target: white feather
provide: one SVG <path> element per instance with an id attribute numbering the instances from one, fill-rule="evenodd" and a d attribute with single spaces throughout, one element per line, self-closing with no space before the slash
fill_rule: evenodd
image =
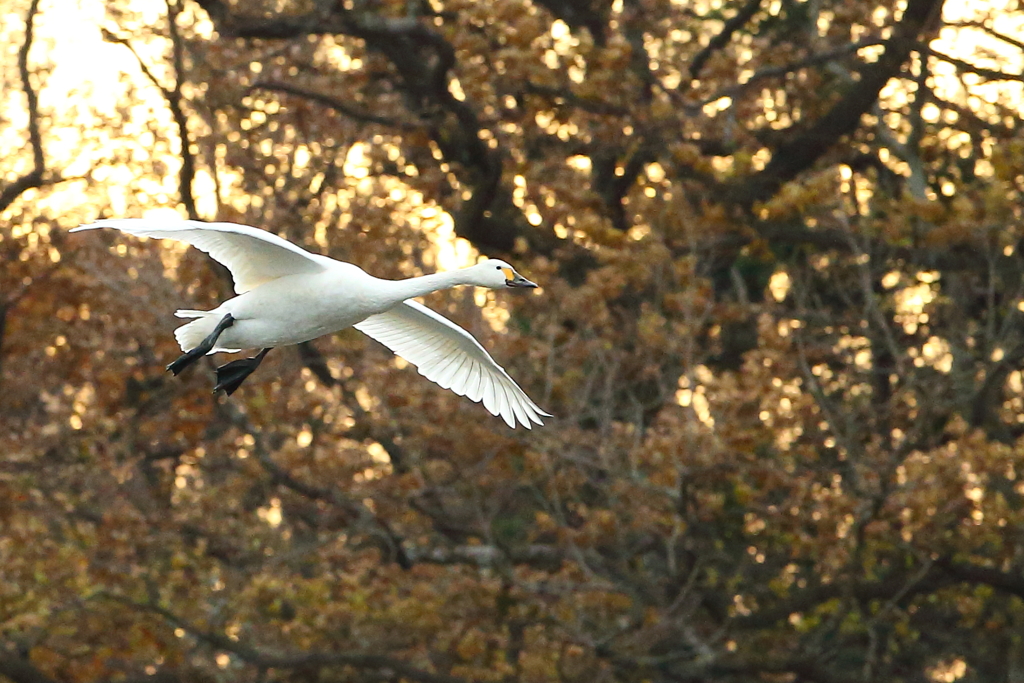
<path id="1" fill-rule="evenodd" d="M 483 401 L 484 407 L 492 414 L 501 417 L 512 428 L 517 420 L 529 429 L 533 423 L 543 424 L 541 418 L 550 416 L 533 402 L 505 371 L 469 333 L 437 313 L 417 302 L 408 300 L 383 313 L 371 316 L 353 326 L 375 339 L 417 368 L 428 379 L 475 402 Z"/>
<path id="2" fill-rule="evenodd" d="M 267 348 L 297 343 L 353 326 L 377 340 L 418 368 L 421 374 L 443 387 L 479 403 L 514 428 L 517 422 L 529 428 L 549 414 L 539 408 L 468 332 L 410 298 L 455 286 L 470 285 L 498 288 L 513 286 L 535 287 L 502 261 L 490 260 L 462 270 L 397 281 L 374 278 L 355 266 L 309 252 L 267 231 L 237 224 L 138 219 L 103 220 L 76 228 L 72 232 L 111 227 L 132 236 L 178 240 L 200 249 L 230 269 L 238 295 L 210 311 L 179 309 L 174 315 L 191 320 L 174 333 L 183 351 L 192 350 L 211 334 L 228 313 L 234 322 L 222 330 L 211 353 L 250 348 Z"/>
<path id="3" fill-rule="evenodd" d="M 204 223 L 199 221 L 116 219 L 108 219 L 75 228 L 69 232 L 75 232 L 100 228 L 114 228 L 132 236 L 176 240 L 193 246 L 228 268 L 232 275 L 236 294 L 245 293 L 268 281 L 288 275 L 317 273 L 325 270 L 324 257 L 309 252 L 268 231 L 232 223 Z"/>

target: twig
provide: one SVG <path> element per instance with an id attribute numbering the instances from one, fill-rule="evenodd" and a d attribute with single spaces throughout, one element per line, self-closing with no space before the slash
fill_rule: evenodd
<path id="1" fill-rule="evenodd" d="M 356 109 L 338 99 L 325 94 L 277 81 L 258 81 L 250 86 L 249 90 L 263 90 L 288 94 L 315 102 L 334 110 L 351 119 L 366 123 L 374 123 L 406 130 L 417 130 L 422 127 Z"/>
<path id="2" fill-rule="evenodd" d="M 958 22 L 950 22 L 945 25 L 957 28 L 975 28 L 983 31 L 989 35 L 1024 51 L 1024 42 L 1006 35 L 979 21 L 962 21 Z"/>
<path id="3" fill-rule="evenodd" d="M 1010 73 L 988 68 L 977 66 L 965 61 L 933 50 L 929 50 L 929 54 L 941 60 L 949 63 L 955 66 L 962 72 L 973 73 L 988 81 L 1003 81 L 1024 82 L 1024 74 L 1016 73 Z"/>
<path id="4" fill-rule="evenodd" d="M 195 159 L 190 148 L 191 142 L 188 130 L 188 119 L 182 107 L 183 96 L 181 89 L 181 82 L 183 67 L 183 57 L 181 39 L 176 26 L 175 19 L 180 10 L 168 0 L 168 20 L 172 46 L 172 61 L 174 72 L 174 85 L 170 88 L 165 87 L 149 68 L 128 39 L 120 37 L 106 29 L 102 29 L 102 34 L 105 41 L 124 46 L 132 53 L 145 77 L 160 91 L 168 105 L 176 125 L 181 147 L 182 164 L 179 174 L 179 194 L 190 219 L 198 221 L 199 217 L 192 189 L 192 185 L 195 173 Z"/>

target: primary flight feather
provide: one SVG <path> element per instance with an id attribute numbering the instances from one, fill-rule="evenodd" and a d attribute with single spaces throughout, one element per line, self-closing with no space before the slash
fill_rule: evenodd
<path id="1" fill-rule="evenodd" d="M 491 288 L 536 287 L 503 261 L 490 259 L 464 269 L 396 281 L 373 277 L 354 265 L 309 252 L 267 231 L 239 224 L 139 219 L 102 220 L 75 228 L 71 232 L 110 227 L 133 236 L 177 240 L 194 246 L 230 269 L 236 295 L 211 311 L 179 310 L 174 315 L 193 320 L 174 331 L 184 355 L 167 367 L 176 375 L 205 354 L 261 347 L 258 356 L 237 360 L 217 368 L 217 388 L 231 394 L 256 369 L 270 348 L 307 341 L 349 327 L 357 328 L 412 364 L 428 379 L 475 402 L 481 402 L 490 413 L 501 417 L 509 426 L 543 424 L 541 418 L 550 415 L 537 406 L 467 331 L 412 299 L 439 290 L 466 284 Z"/>

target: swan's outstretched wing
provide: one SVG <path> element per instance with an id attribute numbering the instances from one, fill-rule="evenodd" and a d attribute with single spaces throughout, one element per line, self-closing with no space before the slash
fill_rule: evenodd
<path id="1" fill-rule="evenodd" d="M 481 402 L 491 414 L 500 416 L 513 429 L 517 421 L 528 428 L 532 427 L 531 422 L 542 425 L 541 416 L 551 416 L 538 407 L 470 334 L 452 322 L 415 301 L 409 300 L 384 313 L 374 315 L 355 325 L 356 328 L 384 345 L 401 357 L 417 367 L 420 373 L 428 379 L 475 402 Z"/>
<path id="2" fill-rule="evenodd" d="M 109 219 L 74 228 L 71 232 L 100 228 L 114 228 L 132 236 L 175 240 L 184 242 L 206 253 L 229 269 L 233 277 L 235 293 L 241 294 L 271 280 L 288 275 L 321 272 L 330 261 L 325 257 L 308 252 L 269 231 L 231 223 L 207 223 L 189 220 Z"/>

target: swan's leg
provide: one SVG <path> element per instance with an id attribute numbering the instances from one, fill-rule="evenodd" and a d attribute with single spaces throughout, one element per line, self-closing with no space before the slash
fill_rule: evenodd
<path id="1" fill-rule="evenodd" d="M 229 312 L 220 320 L 212 332 L 196 347 L 185 353 L 176 360 L 168 365 L 166 369 L 170 371 L 176 376 L 186 368 L 211 351 L 214 347 L 219 337 L 224 330 L 232 326 L 235 320 Z"/>
<path id="2" fill-rule="evenodd" d="M 260 364 L 271 348 L 263 348 L 255 357 L 236 360 L 219 367 L 216 370 L 218 382 L 214 389 L 214 393 L 223 389 L 229 397 Z"/>

